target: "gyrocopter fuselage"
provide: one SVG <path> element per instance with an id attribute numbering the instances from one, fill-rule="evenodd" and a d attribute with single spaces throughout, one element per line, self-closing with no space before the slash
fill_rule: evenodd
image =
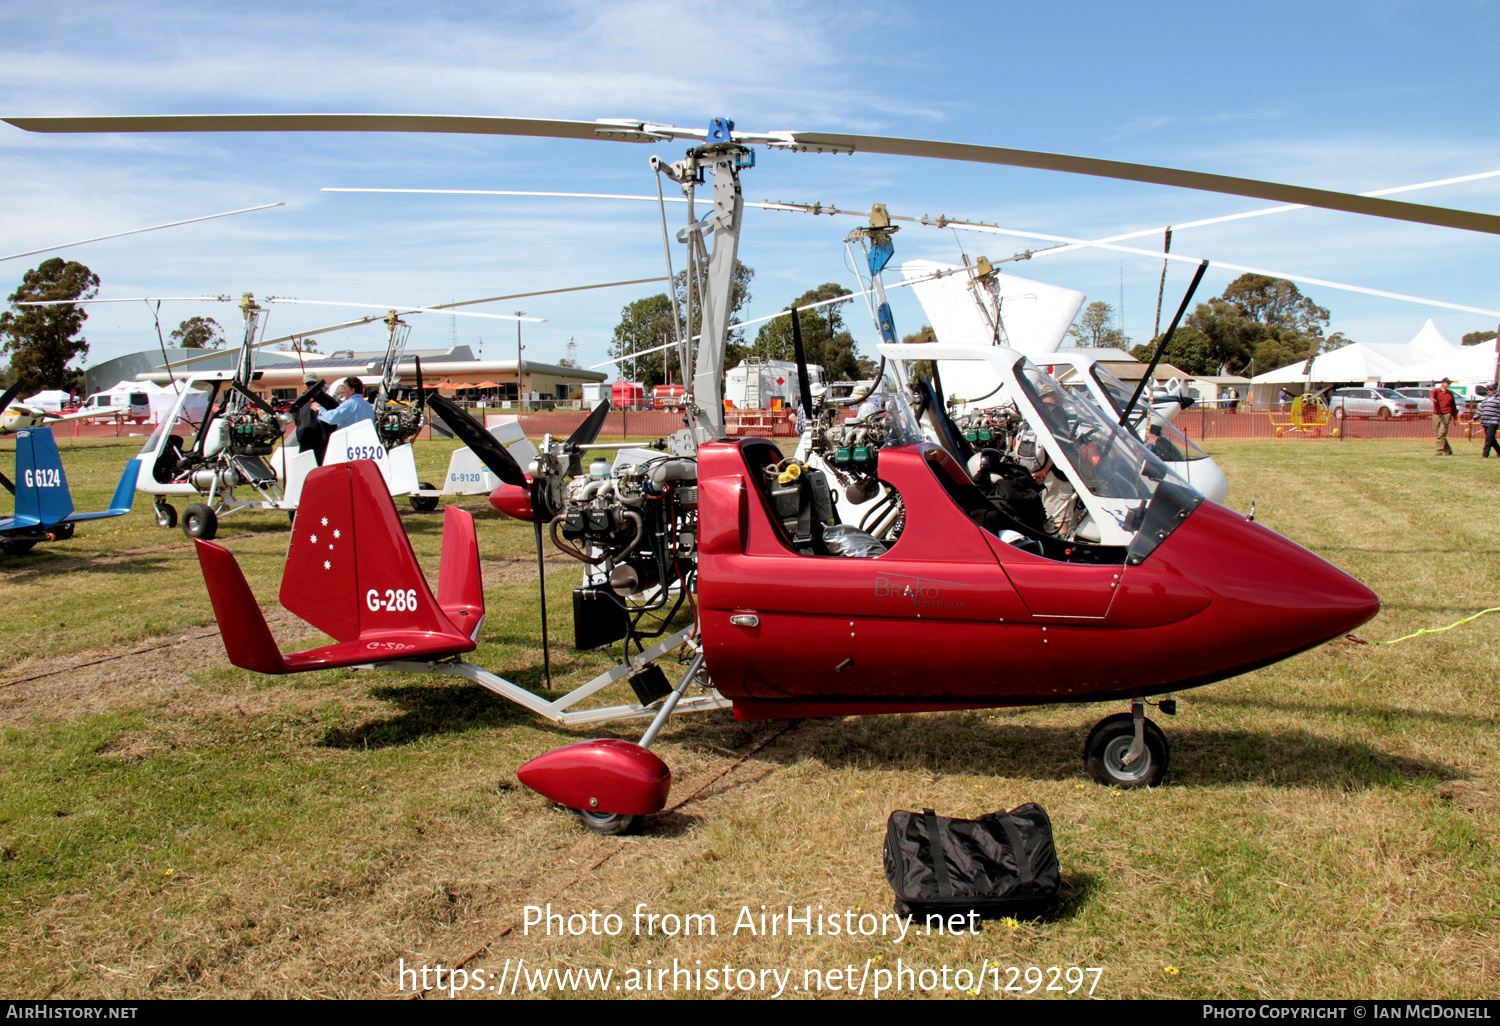
<path id="1" fill-rule="evenodd" d="M 823 153 L 862 150 L 1058 169 L 1224 191 L 1500 233 L 1500 218 L 1188 172 L 989 147 L 797 132 L 739 136 L 719 118 L 704 132 L 648 123 L 325 115 L 250 116 L 12 121 L 33 130 L 324 130 L 471 131 L 644 142 L 691 139 L 685 160 L 651 164 L 686 193 L 690 318 L 674 317 L 680 360 L 693 389 L 673 454 L 640 454 L 583 471 L 593 435 L 546 440 L 526 469 L 462 412 L 433 407 L 502 481 L 493 504 L 548 531 L 591 570 L 575 606 L 579 642 L 625 641 L 622 664 L 559 699 L 548 699 L 468 663 L 483 610 L 472 521 L 450 506 L 437 595 L 416 566 L 378 467 L 360 460 L 309 472 L 283 578 L 282 602 L 335 638 L 335 645 L 282 656 L 229 552 L 200 540 L 200 560 L 233 662 L 270 674 L 345 665 L 464 676 L 565 724 L 649 716 L 641 741 L 587 740 L 548 753 L 518 770 L 523 781 L 602 832 L 617 832 L 664 806 L 671 773 L 649 748 L 673 711 L 731 705 L 740 718 L 777 718 L 1128 699 L 1133 711 L 1103 719 L 1088 736 L 1084 758 L 1097 780 L 1126 788 L 1156 783 L 1168 767 L 1167 740 L 1144 716 L 1145 699 L 1241 674 L 1339 636 L 1375 615 L 1380 602 L 1368 588 L 1308 551 L 1210 500 L 1171 475 L 1134 435 L 1007 347 L 899 346 L 878 281 L 890 242 L 874 219 L 864 234 L 883 358 L 895 369 L 879 403 L 849 411 L 803 403 L 811 431 L 807 460 L 786 458 L 769 441 L 724 439 L 720 390 L 731 278 L 742 209 L 739 173 L 755 163 L 748 143 Z M 915 361 L 978 360 L 996 374 L 1015 413 L 1015 439 L 979 484 L 960 462 L 955 429 L 932 385 L 907 373 Z M 689 620 L 650 645 L 635 611 L 693 598 Z M 876 531 L 838 522 L 830 475 L 854 500 L 888 504 Z M 1041 452 L 1069 516 L 1038 521 L 1036 469 Z M 583 700 L 628 677 L 637 700 L 598 709 Z M 672 684 L 654 660 L 676 651 L 685 663 Z M 712 180 L 711 212 L 694 214 L 693 189 Z"/>

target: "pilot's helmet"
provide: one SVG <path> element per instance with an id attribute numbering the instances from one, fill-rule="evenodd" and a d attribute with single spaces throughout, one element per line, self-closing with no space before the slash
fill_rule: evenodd
<path id="1" fill-rule="evenodd" d="M 1040 443 L 1034 431 L 1029 427 L 1023 427 L 1017 436 L 1015 446 L 1015 458 L 1028 472 L 1035 473 L 1048 465 L 1049 459 L 1047 453 Z"/>
<path id="2" fill-rule="evenodd" d="M 1003 453 L 993 448 L 984 448 L 975 453 L 968 461 L 967 469 L 971 478 L 982 485 L 990 485 L 999 473 L 1004 461 Z"/>

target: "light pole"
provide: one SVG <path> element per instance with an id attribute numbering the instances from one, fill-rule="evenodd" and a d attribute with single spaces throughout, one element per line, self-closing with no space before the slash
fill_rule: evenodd
<path id="1" fill-rule="evenodd" d="M 521 326 L 522 322 L 518 319 L 517 324 L 517 405 L 518 409 L 524 409 L 524 397 L 522 371 L 522 349 Z M 519 310 L 514 314 L 519 318 L 524 317 L 526 312 Z"/>

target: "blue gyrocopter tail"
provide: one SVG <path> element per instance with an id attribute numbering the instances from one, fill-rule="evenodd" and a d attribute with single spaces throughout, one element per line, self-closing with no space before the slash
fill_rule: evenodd
<path id="1" fill-rule="evenodd" d="M 51 428 L 43 426 L 16 432 L 15 499 L 15 515 L 0 521 L 0 533 L 30 537 L 42 535 L 57 525 L 119 516 L 129 512 L 132 507 L 141 460 L 138 456 L 128 461 L 108 509 L 96 512 L 75 512 L 65 473 Z"/>
<path id="2" fill-rule="evenodd" d="M 101 519 L 123 515 L 131 510 L 136 489 L 138 473 L 142 462 L 140 457 L 135 457 L 127 462 L 109 506 L 106 510 L 96 512 L 72 513 L 65 517 L 65 522 L 76 522 Z"/>
<path id="3" fill-rule="evenodd" d="M 15 517 L 0 524 L 0 530 L 12 530 L 32 527 L 45 529 L 68 518 L 74 509 L 66 478 L 52 431 L 49 427 L 38 427 L 17 432 L 15 494 Z"/>

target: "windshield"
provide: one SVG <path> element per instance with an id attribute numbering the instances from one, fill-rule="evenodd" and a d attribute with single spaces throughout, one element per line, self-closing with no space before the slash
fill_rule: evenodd
<path id="1" fill-rule="evenodd" d="M 1092 402 L 1080 401 L 1023 357 L 1015 366 L 1018 384 L 1041 415 L 1076 477 L 1093 494 L 1107 498 L 1149 500 L 1154 488 L 1147 475 L 1158 481 L 1168 472 L 1159 460 L 1148 452 L 1134 436 L 1106 418 Z"/>
<path id="2" fill-rule="evenodd" d="M 196 431 L 205 416 L 211 401 L 217 393 L 217 382 L 206 384 L 196 382 L 181 403 L 174 403 L 175 416 L 163 418 L 147 440 L 141 452 L 153 452 L 158 450 L 164 438 L 173 434 L 189 435 Z M 185 385 L 177 383 L 171 386 L 181 390 Z M 211 389 L 205 393 L 204 388 Z"/>
<path id="3" fill-rule="evenodd" d="M 1373 391 L 1378 395 L 1382 397 L 1394 400 L 1398 400 L 1406 398 L 1396 391 L 1391 389 L 1382 388 L 1378 388 Z"/>
<path id="4" fill-rule="evenodd" d="M 1111 402 L 1115 418 L 1119 417 L 1130 402 L 1134 390 L 1122 382 L 1101 364 L 1095 363 L 1089 370 Z M 1131 424 L 1137 427 L 1149 408 L 1151 400 L 1149 395 L 1143 394 L 1132 409 Z"/>
<path id="5" fill-rule="evenodd" d="M 1112 421 L 1091 401 L 1081 401 L 1023 357 L 1014 366 L 1017 386 L 1041 418 L 1048 433 L 1066 461 L 1066 470 L 1074 483 L 1100 500 L 1095 518 L 1106 514 L 1128 538 L 1130 563 L 1138 564 L 1177 528 L 1203 497 L 1170 473 L 1160 458 L 1149 451 L 1135 435 Z M 1182 447 L 1182 454 L 1198 448 L 1174 429 L 1172 443 Z"/>
<path id="6" fill-rule="evenodd" d="M 1173 424 L 1169 422 L 1152 426 L 1148 433 L 1146 444 L 1147 449 L 1165 463 L 1182 463 L 1210 458 L 1204 451 Z"/>

